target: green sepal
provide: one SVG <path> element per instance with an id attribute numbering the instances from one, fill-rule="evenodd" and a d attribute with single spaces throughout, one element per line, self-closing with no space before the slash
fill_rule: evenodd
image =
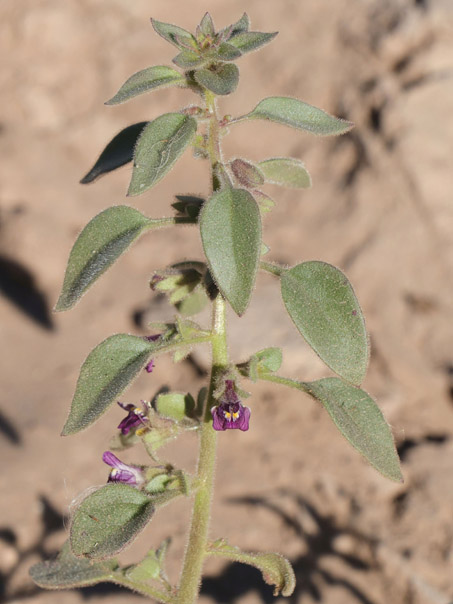
<path id="1" fill-rule="evenodd" d="M 155 402 L 155 409 L 160 416 L 178 422 L 188 418 L 193 419 L 195 412 L 195 401 L 190 393 L 185 393 L 171 392 L 169 393 L 163 393 L 158 396 Z"/>
<path id="2" fill-rule="evenodd" d="M 311 180 L 310 175 L 300 160 L 293 158 L 272 158 L 258 163 L 258 167 L 267 183 L 293 188 L 307 188 L 311 187 Z"/>
<path id="3" fill-rule="evenodd" d="M 128 192 L 129 196 L 141 194 L 153 186 L 167 174 L 185 150 L 191 143 L 197 129 L 197 123 L 194 118 L 177 113 L 167 113 L 157 118 L 148 124 L 142 132 L 135 149 L 134 156 L 134 164 L 132 177 Z"/>
<path id="4" fill-rule="evenodd" d="M 72 553 L 76 556 L 98 560 L 108 558 L 121 551 L 134 540 L 137 535 L 146 525 L 155 511 L 152 498 L 135 488 L 121 483 L 111 483 L 100 488 L 87 496 L 75 510 L 70 529 L 70 540 Z"/>
<path id="5" fill-rule="evenodd" d="M 199 26 L 199 30 L 205 37 L 209 36 L 213 38 L 215 34 L 215 28 L 212 17 L 209 12 L 206 12 L 200 22 Z"/>
<path id="6" fill-rule="evenodd" d="M 233 561 L 250 565 L 260 570 L 266 583 L 274 586 L 274 596 L 278 596 L 280 593 L 284 596 L 289 596 L 293 593 L 296 583 L 295 574 L 289 561 L 284 557 L 277 553 L 260 553 L 244 552 L 237 547 L 231 546 L 223 539 L 220 539 L 208 546 L 207 553 Z"/>
<path id="7" fill-rule="evenodd" d="M 54 311 L 63 311 L 72 308 L 89 288 L 129 247 L 144 231 L 161 226 L 161 221 L 149 219 L 133 208 L 121 205 L 108 208 L 93 218 L 85 227 L 78 237 L 71 251 L 68 261 L 62 290 Z"/>
<path id="8" fill-rule="evenodd" d="M 96 180 L 103 175 L 112 171 L 132 161 L 135 146 L 140 135 L 149 122 L 145 121 L 127 127 L 119 132 L 108 144 L 87 174 L 80 180 L 80 184 L 88 184 Z"/>
<path id="9" fill-rule="evenodd" d="M 281 273 L 281 291 L 285 306 L 296 327 L 307 342 L 319 356 L 333 371 L 352 384 L 359 385 L 365 377 L 369 355 L 367 334 L 363 315 L 352 287 L 345 275 L 336 267 L 320 261 L 312 261 L 302 263 Z"/>
<path id="10" fill-rule="evenodd" d="M 262 214 L 270 213 L 276 205 L 274 201 L 271 197 L 259 190 L 255 188 L 252 192 L 254 198 L 257 203 Z"/>
<path id="11" fill-rule="evenodd" d="M 197 83 L 218 95 L 227 95 L 233 93 L 237 86 L 239 81 L 239 70 L 236 65 L 228 63 L 224 64 L 219 63 L 209 68 L 200 69 L 194 72 L 194 78 L 197 82 Z"/>
<path id="12" fill-rule="evenodd" d="M 231 169 L 239 185 L 249 189 L 264 184 L 265 180 L 264 176 L 260 169 L 257 166 L 250 162 L 242 159 L 235 159 L 230 162 Z"/>
<path id="13" fill-rule="evenodd" d="M 262 32 L 242 32 L 232 36 L 228 39 L 228 43 L 234 46 L 243 54 L 256 50 L 273 40 L 279 32 L 266 33 Z"/>
<path id="14" fill-rule="evenodd" d="M 171 67 L 163 66 L 153 66 L 142 70 L 132 75 L 112 98 L 105 102 L 106 105 L 114 105 L 123 103 L 137 96 L 148 92 L 152 90 L 173 86 L 187 86 L 186 78 L 180 73 Z"/>
<path id="15" fill-rule="evenodd" d="M 209 302 L 209 298 L 204 287 L 200 286 L 197 286 L 192 293 L 187 296 L 177 304 L 177 309 L 180 314 L 184 316 L 192 316 L 199 313 L 206 307 Z"/>
<path id="16" fill-rule="evenodd" d="M 179 49 L 190 48 L 197 48 L 197 44 L 193 35 L 189 32 L 180 27 L 170 24 L 158 21 L 152 18 L 151 22 L 154 29 L 159 35 Z"/>
<path id="17" fill-rule="evenodd" d="M 245 190 L 239 189 L 225 189 L 216 193 L 204 204 L 200 217 L 200 229 L 203 246 L 208 262 L 211 275 L 222 294 L 228 301 L 237 315 L 242 315 L 248 306 L 254 287 L 261 249 L 261 219 L 258 207 L 251 194 Z"/>
<path id="18" fill-rule="evenodd" d="M 86 428 L 96 421 L 109 407 L 133 380 L 146 364 L 151 356 L 169 344 L 163 339 L 153 342 L 148 342 L 143 338 L 126 334 L 117 334 L 106 339 L 92 350 L 82 365 L 69 415 L 61 435 L 74 434 Z"/>
<path id="19" fill-rule="evenodd" d="M 294 98 L 286 97 L 270 97 L 264 99 L 248 114 L 243 118 L 250 119 L 262 119 L 282 124 L 294 128 L 310 132 L 321 136 L 338 135 L 348 132 L 353 126 L 351 122 L 341 119 L 332 116 L 322 110 Z"/>
<path id="20" fill-rule="evenodd" d="M 282 363 L 282 352 L 280 348 L 274 347 L 270 347 L 256 353 L 250 358 L 248 362 L 238 365 L 238 369 L 241 374 L 255 382 L 259 379 L 277 371 L 280 367 Z"/>
<path id="21" fill-rule="evenodd" d="M 118 562 L 113 559 L 107 560 L 100 562 L 94 562 L 85 558 L 82 559 L 75 557 L 71 550 L 68 540 L 63 546 L 60 552 L 55 560 L 40 562 L 31 567 L 29 572 L 32 579 L 38 586 L 47 589 L 68 589 L 92 585 L 102 582 L 114 580 L 114 572 L 118 567 Z"/>

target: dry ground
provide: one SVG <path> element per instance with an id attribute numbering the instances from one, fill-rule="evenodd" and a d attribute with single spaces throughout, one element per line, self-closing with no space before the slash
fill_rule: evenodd
<path id="1" fill-rule="evenodd" d="M 212 533 L 246 549 L 277 549 L 292 560 L 299 580 L 292 604 L 447 604 L 453 601 L 453 314 L 453 190 L 451 161 L 453 149 L 453 4 L 451 0 L 234 0 L 204 4 L 199 0 L 98 0 L 2 0 L 0 7 L 0 286 L 2 361 L 0 557 L 4 602 L 40 604 L 139 600 L 133 595 L 110 587 L 59 593 L 43 592 L 32 585 L 26 573 L 32 563 L 55 552 L 65 538 L 61 523 L 75 495 L 107 478 L 100 458 L 120 414 L 113 410 L 94 428 L 76 437 L 60 438 L 80 364 L 92 346 L 114 332 L 144 333 L 133 319 L 144 310 L 147 317 L 159 317 L 169 311 L 156 303 L 146 286 L 151 270 L 201 251 L 194 230 L 177 231 L 177 244 L 162 231 L 146 237 L 98 283 L 73 312 L 55 316 L 49 312 L 58 294 L 67 257 L 75 236 L 89 219 L 109 205 L 123 202 L 131 168 L 125 168 L 87 188 L 77 183 L 107 141 L 126 124 L 151 118 L 189 103 L 183 91 L 165 90 L 113 109 L 101 105 L 131 73 L 149 65 L 170 62 L 172 49 L 151 31 L 149 16 L 193 29 L 207 7 L 219 26 L 232 22 L 246 9 L 256 29 L 281 31 L 271 46 L 241 60 L 242 78 L 237 94 L 221 105 L 225 113 L 244 113 L 265 96 L 292 95 L 356 122 L 354 132 L 337 140 L 320 139 L 274 125 L 245 124 L 236 128 L 226 144 L 226 154 L 259 159 L 272 155 L 292 155 L 304 160 L 315 182 L 310 192 L 273 191 L 279 200 L 264 233 L 273 259 L 287 263 L 319 258 L 343 268 L 353 283 L 365 313 L 373 349 L 365 388 L 375 396 L 392 427 L 401 454 L 405 483 L 395 486 L 371 469 L 335 430 L 326 413 L 303 396 L 266 385 L 252 387 L 250 432 L 221 434 Z M 275 281 L 265 275 L 260 277 L 251 309 L 241 323 L 231 317 L 231 353 L 242 359 L 265 344 L 284 346 L 286 374 L 311 380 L 327 373 L 284 316 Z M 256 573 L 245 567 L 208 565 L 201 603 L 257 604 L 275 601 Z M 151 216 L 165 216 L 175 193 L 207 193 L 207 167 L 186 154 L 173 174 L 133 204 Z M 176 579 L 189 512 L 187 501 L 166 509 L 124 559 L 134 559 L 172 532 L 175 536 L 170 555 L 170 575 Z M 191 363 L 173 367 L 168 359 L 160 359 L 154 373 L 136 382 L 125 400 L 151 397 L 162 384 L 194 391 L 202 381 Z M 168 457 L 192 469 L 196 450 L 193 437 L 170 447 Z M 200 366 L 207 362 L 205 352 L 195 358 Z"/>

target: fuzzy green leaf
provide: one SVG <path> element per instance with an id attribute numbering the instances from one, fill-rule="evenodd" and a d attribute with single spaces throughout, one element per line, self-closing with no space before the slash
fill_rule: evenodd
<path id="1" fill-rule="evenodd" d="M 270 97 L 262 100 L 248 115 L 244 116 L 249 119 L 262 119 L 286 125 L 296 129 L 304 130 L 322 136 L 335 135 L 339 135 L 348 131 L 353 127 L 352 123 L 345 120 L 334 117 L 319 109 L 297 99 L 286 97 Z"/>
<path id="2" fill-rule="evenodd" d="M 300 333 L 325 363 L 335 372 L 349 382 L 358 385 L 364 380 L 368 361 L 368 342 L 364 318 L 352 287 L 344 274 L 338 268 L 323 262 L 311 261 L 302 263 L 283 273 L 281 277 L 281 288 L 283 300 L 290 316 Z"/>
<path id="3" fill-rule="evenodd" d="M 149 219 L 133 208 L 126 206 L 115 206 L 105 210 L 93 218 L 85 227 L 77 239 L 70 253 L 61 294 L 55 308 L 56 311 L 68 310 L 73 307 L 87 290 L 128 248 L 144 231 L 160 225 L 160 221 Z"/>
<path id="4" fill-rule="evenodd" d="M 293 593 L 296 583 L 295 574 L 289 561 L 281 555 L 277 553 L 261 553 L 243 552 L 237 547 L 231 546 L 224 540 L 219 540 L 211 545 L 208 550 L 208 553 L 225 558 L 229 560 L 246 564 L 253 566 L 262 572 L 264 581 L 268 584 L 274 586 L 274 597 L 280 593 L 284 596 L 289 596 Z"/>
<path id="5" fill-rule="evenodd" d="M 274 39 L 278 32 L 269 33 L 257 32 L 242 32 L 229 38 L 228 43 L 234 46 L 243 54 L 256 50 Z"/>
<path id="6" fill-rule="evenodd" d="M 227 42 L 222 42 L 218 47 L 215 52 L 215 57 L 223 61 L 232 61 L 240 57 L 242 53 L 239 49 L 234 46 L 234 45 Z"/>
<path id="7" fill-rule="evenodd" d="M 136 73 L 129 78 L 112 98 L 105 103 L 107 105 L 114 105 L 123 103 L 139 95 L 155 89 L 171 86 L 183 86 L 187 84 L 185 77 L 177 71 L 172 68 L 165 66 L 154 66 L 142 70 Z"/>
<path id="8" fill-rule="evenodd" d="M 71 523 L 70 536 L 71 549 L 75 556 L 101 560 L 110 557 L 124 549 L 137 535 L 145 526 L 154 512 L 154 508 L 152 499 L 134 487 L 119 483 L 112 483 L 100 488 L 86 497 L 77 508 Z"/>
<path id="9" fill-rule="evenodd" d="M 57 558 L 51 561 L 40 562 L 31 567 L 30 572 L 31 579 L 39 586 L 48 589 L 65 589 L 88 586 L 113 579 L 113 571 L 119 566 L 115 559 L 96 563 L 90 560 L 77 558 L 72 554 L 69 541 L 64 544 L 62 549 Z"/>
<path id="10" fill-rule="evenodd" d="M 186 70 L 195 68 L 200 66 L 206 63 L 208 59 L 204 56 L 202 56 L 196 51 L 185 49 L 172 59 L 172 62 L 179 67 Z"/>
<path id="11" fill-rule="evenodd" d="M 194 118 L 177 113 L 169 113 L 161 116 L 149 123 L 143 131 L 138 141 L 134 154 L 134 167 L 128 195 L 139 195 L 157 183 L 173 166 L 184 151 L 190 144 L 195 134 L 198 125 Z"/>
<path id="12" fill-rule="evenodd" d="M 245 312 L 250 300 L 255 282 L 261 248 L 261 222 L 259 209 L 251 194 L 244 190 L 238 189 L 224 189 L 214 194 L 205 204 L 200 215 L 200 228 L 203 245 L 211 273 L 221 293 L 229 302 L 237 314 L 241 315 Z"/>
<path id="13" fill-rule="evenodd" d="M 321 402 L 340 431 L 355 448 L 383 475 L 397 482 L 402 482 L 400 464 L 391 432 L 387 423 L 375 401 L 364 391 L 349 384 L 338 378 L 325 378 L 314 382 L 306 383 L 303 390 Z"/>
<path id="14" fill-rule="evenodd" d="M 211 16 L 209 12 L 206 12 L 201 21 L 199 27 L 200 32 L 204 34 L 205 36 L 209 36 L 214 37 L 215 33 L 215 27 Z"/>
<path id="15" fill-rule="evenodd" d="M 247 14 L 245 12 L 238 21 L 222 30 L 222 33 L 229 31 L 230 37 L 234 36 L 240 33 L 248 31 L 250 27 L 250 20 Z"/>
<path id="16" fill-rule="evenodd" d="M 227 63 L 229 64 L 220 64 L 210 69 L 205 68 L 195 71 L 194 76 L 195 80 L 202 86 L 218 95 L 227 95 L 235 91 L 239 81 L 239 70 L 236 65 Z"/>
<path id="17" fill-rule="evenodd" d="M 144 121 L 127 127 L 117 134 L 104 149 L 92 168 L 89 171 L 80 181 L 81 184 L 88 184 L 94 181 L 103 175 L 112 171 L 132 161 L 135 146 L 138 139 L 144 128 L 149 122 Z"/>
<path id="18" fill-rule="evenodd" d="M 151 19 L 152 26 L 158 34 L 170 43 L 180 49 L 187 48 L 196 48 L 196 41 L 194 37 L 190 32 L 172 24 L 170 24 Z"/>
<path id="19" fill-rule="evenodd" d="M 300 160 L 292 158 L 273 158 L 259 162 L 258 166 L 264 177 L 267 182 L 273 184 L 294 188 L 307 188 L 311 186 L 311 179 L 309 174 Z"/>
<path id="20" fill-rule="evenodd" d="M 74 434 L 86 428 L 99 418 L 125 389 L 145 365 L 153 353 L 166 345 L 165 341 L 148 342 L 143 338 L 126 334 L 117 334 L 106 339 L 92 350 L 82 365 L 71 407 L 70 413 L 63 430 L 62 435 Z"/>
<path id="21" fill-rule="evenodd" d="M 231 161 L 230 165 L 231 169 L 239 184 L 247 188 L 252 188 L 264 184 L 265 180 L 264 175 L 260 169 L 252 163 L 242 159 L 236 159 Z"/>

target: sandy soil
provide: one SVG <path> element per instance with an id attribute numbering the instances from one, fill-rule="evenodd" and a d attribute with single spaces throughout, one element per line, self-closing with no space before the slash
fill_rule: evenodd
<path id="1" fill-rule="evenodd" d="M 152 64 L 170 63 L 173 49 L 151 31 L 149 16 L 193 29 L 208 7 L 218 25 L 230 24 L 246 9 L 256 29 L 281 31 L 271 47 L 240 60 L 243 76 L 237 93 L 221 105 L 225 113 L 245 113 L 266 95 L 292 95 L 356 122 L 353 133 L 336 140 L 319 139 L 273 125 L 246 124 L 234 130 L 224 148 L 228 155 L 259 159 L 273 155 L 292 155 L 304 160 L 315 182 L 310 192 L 271 191 L 279 200 L 264 233 L 273 259 L 287 263 L 319 258 L 343 268 L 353 283 L 365 313 L 373 347 L 366 387 L 377 399 L 393 429 L 402 459 L 405 484 L 395 485 L 376 474 L 344 440 L 321 409 L 301 395 L 266 385 L 251 386 L 252 425 L 248 434 L 221 434 L 212 533 L 246 549 L 280 551 L 294 563 L 298 581 L 292 604 L 447 604 L 453 601 L 453 356 L 452 343 L 453 223 L 451 154 L 453 149 L 453 7 L 451 0 L 280 0 L 234 0 L 204 4 L 198 1 L 3 0 L 0 5 L 0 286 L 2 361 L 0 556 L 3 601 L 41 603 L 128 602 L 137 597 L 109 586 L 61 593 L 40 591 L 27 577 L 29 565 L 53 554 L 66 538 L 63 527 L 72 499 L 87 487 L 105 482 L 106 470 L 100 457 L 121 414 L 114 409 L 93 428 L 76 437 L 60 438 L 81 362 L 95 345 L 114 332 L 144 333 L 133 318 L 170 316 L 148 291 L 147 281 L 154 268 L 201 253 L 197 234 L 182 228 L 175 239 L 160 231 L 142 239 L 69 314 L 54 315 L 49 312 L 59 294 L 66 260 L 75 236 L 90 218 L 111 204 L 123 203 L 131 168 L 125 168 L 87 188 L 77 184 L 107 141 L 126 124 L 148 119 L 191 102 L 182 91 L 165 90 L 112 109 L 102 105 L 130 74 Z M 329 374 L 285 318 L 275 281 L 265 275 L 260 278 L 251 308 L 241 323 L 232 316 L 230 340 L 232 358 L 244 359 L 263 344 L 284 346 L 286 375 L 308 380 Z M 258 604 L 276 601 L 257 573 L 243 566 L 208 564 L 201 603 Z M 131 205 L 152 216 L 166 215 L 175 193 L 207 193 L 207 167 L 186 154 L 171 176 Z M 123 559 L 132 561 L 172 532 L 174 537 L 169 559 L 170 576 L 177 578 L 189 513 L 187 500 L 165 509 Z M 203 382 L 193 363 L 176 365 L 162 357 L 154 373 L 137 381 L 124 399 L 150 398 L 162 384 L 194 392 Z M 195 438 L 189 437 L 167 449 L 169 458 L 189 469 L 195 467 Z M 202 351 L 195 359 L 202 369 L 207 357 Z M 138 450 L 128 457 L 140 461 Z"/>

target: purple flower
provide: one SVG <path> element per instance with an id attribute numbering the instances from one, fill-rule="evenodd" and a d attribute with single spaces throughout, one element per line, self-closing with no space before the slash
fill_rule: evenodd
<path id="1" fill-rule="evenodd" d="M 105 451 L 102 457 L 103 462 L 112 467 L 109 475 L 108 482 L 119 482 L 134 486 L 141 486 L 144 481 L 143 473 L 140 467 L 126 464 L 122 462 L 110 451 Z"/>
<path id="2" fill-rule="evenodd" d="M 226 389 L 223 395 L 219 402 L 218 406 L 212 408 L 211 411 L 213 418 L 213 427 L 215 430 L 222 431 L 229 429 L 239 429 L 246 432 L 249 429 L 250 409 L 243 406 L 235 390 L 233 380 L 225 380 Z"/>
<path id="3" fill-rule="evenodd" d="M 131 429 L 145 424 L 149 421 L 146 415 L 146 408 L 142 409 L 132 404 L 128 404 L 126 405 L 118 401 L 118 405 L 128 412 L 128 415 L 122 420 L 118 426 L 118 429 L 120 429 L 123 435 L 127 435 Z"/>
<path id="4" fill-rule="evenodd" d="M 147 365 L 146 364 L 145 369 L 147 373 L 151 373 L 153 370 L 155 366 L 155 364 L 154 359 L 151 359 Z"/>

